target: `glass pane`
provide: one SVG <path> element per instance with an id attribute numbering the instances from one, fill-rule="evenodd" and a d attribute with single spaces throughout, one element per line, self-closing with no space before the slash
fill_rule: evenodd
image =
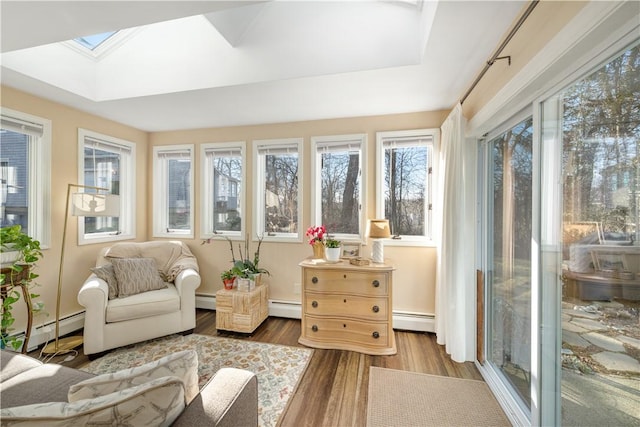
<path id="1" fill-rule="evenodd" d="M 212 158 L 214 173 L 214 179 L 213 192 L 214 190 L 213 225 L 215 231 L 241 231 L 242 214 L 240 210 L 239 199 L 242 189 L 242 159 L 240 155 L 231 155 L 221 156 L 216 155 Z"/>
<path id="2" fill-rule="evenodd" d="M 562 222 L 562 249 L 563 293 L 562 316 L 562 424 L 567 425 L 640 425 L 640 278 L 639 213 L 640 149 L 640 49 L 636 46 L 560 94 L 562 143 L 563 212 L 557 216 Z"/>
<path id="3" fill-rule="evenodd" d="M 428 148 L 424 146 L 413 146 L 415 147 L 385 148 L 384 157 L 385 176 L 384 180 L 385 216 L 390 221 L 391 231 L 394 235 L 425 236 L 425 199 L 428 195 L 427 190 Z"/>
<path id="4" fill-rule="evenodd" d="M 298 215 L 298 154 L 269 154 L 264 156 L 265 166 L 264 174 L 265 178 L 265 205 L 264 210 L 265 214 L 264 221 L 266 232 L 279 233 L 298 233 L 298 227 L 297 221 Z"/>
<path id="5" fill-rule="evenodd" d="M 113 32 L 109 32 L 92 35 L 82 37 L 73 39 L 77 43 L 90 50 L 94 50 L 112 36 L 118 32 L 113 30 Z"/>
<path id="6" fill-rule="evenodd" d="M 84 152 L 84 181 L 85 185 L 109 189 L 111 194 L 120 195 L 120 180 L 121 154 L 95 148 L 85 147 Z M 84 217 L 84 223 L 85 235 L 96 234 L 110 232 L 115 232 L 119 230 L 119 217 Z M 97 191 L 85 188 L 84 192 L 92 193 Z"/>
<path id="7" fill-rule="evenodd" d="M 28 233 L 28 216 L 29 184 L 28 180 L 29 174 L 28 166 L 29 148 L 29 136 L 24 134 L 1 129 L 0 134 L 0 182 L 1 186 L 0 219 L 0 226 L 21 225 L 23 231 Z"/>
<path id="8" fill-rule="evenodd" d="M 168 228 L 174 230 L 190 230 L 190 188 L 191 184 L 190 179 L 190 175 L 191 161 L 180 159 L 167 159 L 168 181 L 168 198 L 169 220 Z"/>
<path id="9" fill-rule="evenodd" d="M 488 243 L 489 262 L 488 287 L 488 342 L 487 357 L 524 402 L 530 408 L 531 363 L 531 254 L 532 217 L 532 119 L 528 118 L 503 134 L 490 141 L 492 175 L 490 179 L 493 188 L 489 226 L 489 234 L 493 241 Z"/>
<path id="10" fill-rule="evenodd" d="M 321 154 L 320 159 L 322 165 L 321 172 L 321 203 L 322 223 L 331 233 L 359 235 L 359 223 L 360 187 L 359 183 L 360 159 L 359 152 L 331 152 Z"/>

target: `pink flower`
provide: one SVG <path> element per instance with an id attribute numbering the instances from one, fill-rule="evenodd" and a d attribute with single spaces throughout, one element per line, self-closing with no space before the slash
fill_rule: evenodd
<path id="1" fill-rule="evenodd" d="M 306 230 L 306 235 L 309 239 L 309 244 L 312 245 L 317 242 L 323 242 L 326 233 L 326 229 L 324 225 L 318 226 L 311 226 Z"/>

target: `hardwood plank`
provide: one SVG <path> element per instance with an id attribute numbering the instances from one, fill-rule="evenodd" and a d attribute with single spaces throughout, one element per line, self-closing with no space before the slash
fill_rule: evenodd
<path id="1" fill-rule="evenodd" d="M 366 422 L 367 401 L 370 367 L 373 366 L 469 379 L 483 380 L 473 362 L 459 363 L 453 362 L 446 352 L 444 346 L 437 345 L 435 334 L 406 331 L 395 331 L 398 354 L 389 356 L 373 356 L 349 351 L 316 349 L 307 369 L 279 422 L 280 426 L 364 426 Z M 275 344 L 304 347 L 297 342 L 301 331 L 300 320 L 270 317 L 252 334 L 241 334 L 217 330 L 215 323 L 215 311 L 198 309 L 196 315 L 196 324 L 195 333 L 213 336 L 221 336 Z M 78 356 L 70 361 L 64 361 L 64 356 L 55 358 L 53 362 L 76 368 L 84 364 L 89 360 L 80 347 Z M 28 353 L 34 357 L 39 357 L 39 349 Z"/>

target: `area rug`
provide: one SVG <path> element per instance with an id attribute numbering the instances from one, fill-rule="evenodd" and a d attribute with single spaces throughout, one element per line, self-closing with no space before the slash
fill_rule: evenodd
<path id="1" fill-rule="evenodd" d="M 263 427 L 275 426 L 294 392 L 313 354 L 313 350 L 309 349 L 261 343 L 244 340 L 191 334 L 186 336 L 175 335 L 147 341 L 113 350 L 104 356 L 88 363 L 79 369 L 95 374 L 111 373 L 126 368 L 138 366 L 175 352 L 187 349 L 197 350 L 199 363 L 198 370 L 200 388 L 221 368 L 226 367 L 245 369 L 255 373 L 258 380 L 258 397 L 259 425 Z"/>
<path id="2" fill-rule="evenodd" d="M 485 382 L 440 376 L 375 367 L 371 367 L 369 380 L 367 418 L 367 427 L 418 426 L 512 426 Z"/>

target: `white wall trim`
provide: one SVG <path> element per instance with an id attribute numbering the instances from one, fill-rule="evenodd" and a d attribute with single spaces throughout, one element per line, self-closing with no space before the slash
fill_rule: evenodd
<path id="1" fill-rule="evenodd" d="M 32 351 L 42 344 L 53 341 L 55 338 L 55 319 L 37 326 L 33 326 L 27 350 Z M 82 312 L 76 313 L 60 320 L 60 337 L 74 332 L 83 329 L 84 325 L 85 312 L 83 310 Z M 24 336 L 24 331 L 21 331 L 18 335 L 19 339 Z"/>
<path id="2" fill-rule="evenodd" d="M 394 329 L 422 332 L 435 332 L 435 315 L 419 313 L 399 311 L 393 311 L 393 325 Z M 297 302 L 278 300 L 269 300 L 269 316 L 297 319 L 301 319 L 302 314 L 301 303 Z M 196 295 L 196 308 L 215 310 L 216 304 L 216 299 L 214 295 Z"/>
<path id="3" fill-rule="evenodd" d="M 393 329 L 423 332 L 430 332 L 435 333 L 435 315 L 431 314 L 413 313 L 409 312 L 395 311 L 393 313 Z"/>
<path id="4" fill-rule="evenodd" d="M 394 329 L 422 332 L 435 332 L 435 316 L 431 314 L 414 313 L 410 312 L 394 311 L 393 316 L 393 321 Z M 269 316 L 297 319 L 301 319 L 301 303 L 297 302 L 274 300 L 269 300 Z M 33 351 L 39 346 L 54 339 L 55 321 L 50 321 L 33 327 L 28 346 L 28 351 Z M 60 320 L 60 337 L 82 329 L 84 325 L 85 312 L 83 311 L 69 316 Z M 196 308 L 204 309 L 215 310 L 216 306 L 216 298 L 212 295 L 196 295 Z M 19 338 L 24 336 L 24 331 L 21 331 L 16 334 Z"/>

